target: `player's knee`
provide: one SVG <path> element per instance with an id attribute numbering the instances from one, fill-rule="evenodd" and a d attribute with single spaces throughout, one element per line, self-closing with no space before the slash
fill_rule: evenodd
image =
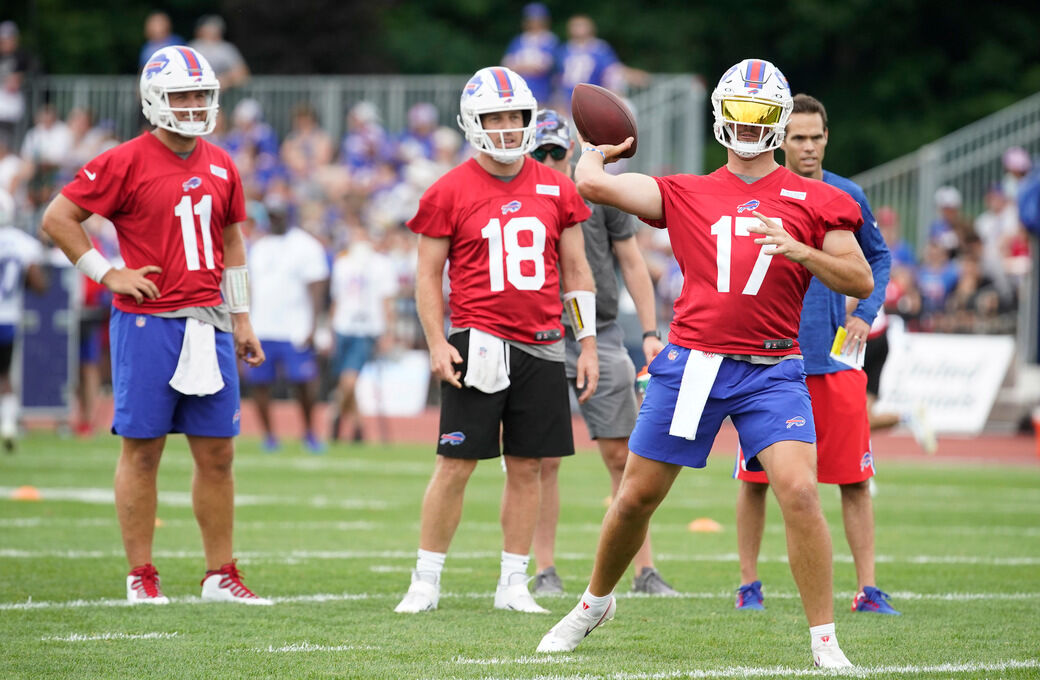
<path id="1" fill-rule="evenodd" d="M 813 514 L 818 513 L 820 508 L 818 491 L 815 480 L 800 480 L 785 485 L 779 489 L 774 482 L 774 490 L 781 505 L 785 516 Z"/>

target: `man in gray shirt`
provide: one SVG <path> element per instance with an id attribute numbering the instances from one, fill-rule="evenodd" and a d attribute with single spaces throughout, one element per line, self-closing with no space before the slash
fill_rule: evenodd
<path id="1" fill-rule="evenodd" d="M 643 329 L 643 350 L 648 364 L 663 347 L 656 321 L 654 290 L 648 269 L 634 237 L 638 228 L 636 218 L 613 207 L 589 204 L 593 215 L 582 224 L 586 255 L 596 283 L 596 319 L 600 380 L 596 393 L 579 406 L 591 436 L 596 441 L 611 477 L 612 494 L 617 492 L 628 455 L 628 437 L 634 427 L 638 408 L 635 390 L 636 368 L 624 346 L 624 336 L 617 322 L 619 291 L 615 268 L 619 268 L 627 288 L 635 303 L 637 314 Z M 555 535 L 559 511 L 558 472 L 560 459 L 543 459 L 541 474 L 542 499 L 533 544 L 537 571 L 532 592 L 539 594 L 564 592 L 554 566 Z M 538 114 L 535 149 L 530 154 L 534 159 L 571 177 L 572 144 L 569 122 L 552 109 L 542 109 Z M 654 568 L 649 533 L 633 561 L 635 568 L 634 592 L 658 595 L 677 595 Z M 580 347 L 565 313 L 567 377 L 573 384 Z"/>

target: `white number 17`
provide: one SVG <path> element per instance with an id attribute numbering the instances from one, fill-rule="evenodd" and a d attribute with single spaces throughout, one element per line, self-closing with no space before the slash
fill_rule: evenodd
<path id="1" fill-rule="evenodd" d="M 747 227 L 760 224 L 759 218 L 747 216 L 724 216 L 711 226 L 711 233 L 716 236 L 717 246 L 717 291 L 722 292 L 730 292 L 730 279 L 732 240 L 733 235 L 740 236 L 752 236 Z M 766 248 L 771 246 L 762 245 L 750 276 L 742 292 L 745 295 L 756 295 L 759 291 L 772 259 L 772 255 L 765 252 Z M 781 218 L 771 218 L 776 222 L 782 226 Z"/>

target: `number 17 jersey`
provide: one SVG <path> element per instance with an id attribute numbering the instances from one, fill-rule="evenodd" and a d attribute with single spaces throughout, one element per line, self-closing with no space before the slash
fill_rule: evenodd
<path id="1" fill-rule="evenodd" d="M 424 193 L 417 213 L 407 224 L 413 232 L 429 237 L 450 239 L 448 273 L 451 286 L 449 301 L 453 328 L 475 328 L 504 339 L 533 344 L 547 344 L 556 340 L 535 338 L 535 333 L 555 330 L 562 334 L 558 244 L 562 231 L 587 219 L 591 214 L 569 177 L 525 157 L 520 173 L 507 182 L 490 175 L 472 158 L 446 174 Z"/>
<path id="2" fill-rule="evenodd" d="M 195 306 L 215 306 L 221 303 L 220 285 L 223 269 L 223 232 L 225 227 L 243 221 L 246 217 L 241 180 L 229 154 L 200 138 L 191 154 L 185 160 L 169 149 L 153 133 L 145 133 L 100 155 L 87 163 L 62 191 L 63 195 L 81 208 L 108 218 L 115 226 L 121 255 L 127 268 L 135 269 L 148 265 L 158 265 L 163 271 L 148 276 L 159 288 L 160 298 L 136 303 L 132 296 L 116 295 L 113 305 L 128 313 L 166 312 Z"/>

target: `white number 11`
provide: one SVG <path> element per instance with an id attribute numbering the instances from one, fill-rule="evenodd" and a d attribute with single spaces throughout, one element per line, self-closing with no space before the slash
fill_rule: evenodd
<path id="1" fill-rule="evenodd" d="M 734 218 L 730 216 L 724 216 L 711 226 L 711 233 L 716 235 L 717 247 L 717 291 L 722 292 L 730 292 L 730 279 L 732 240 L 733 235 L 740 236 L 751 236 L 748 226 L 760 224 L 760 220 L 756 217 L 740 216 Z M 767 245 L 762 245 L 750 276 L 742 292 L 745 295 L 756 295 L 759 291 L 772 259 L 772 255 L 765 252 Z M 782 226 L 781 218 L 771 218 L 776 222 Z"/>
<path id="2" fill-rule="evenodd" d="M 175 215 L 180 218 L 185 255 L 188 271 L 195 271 L 200 269 L 200 261 L 194 214 L 199 216 L 199 227 L 202 237 L 206 268 L 211 270 L 215 267 L 210 223 L 212 203 L 212 196 L 207 194 L 201 197 L 198 203 L 193 206 L 191 196 L 185 195 L 177 205 L 174 211 Z"/>

